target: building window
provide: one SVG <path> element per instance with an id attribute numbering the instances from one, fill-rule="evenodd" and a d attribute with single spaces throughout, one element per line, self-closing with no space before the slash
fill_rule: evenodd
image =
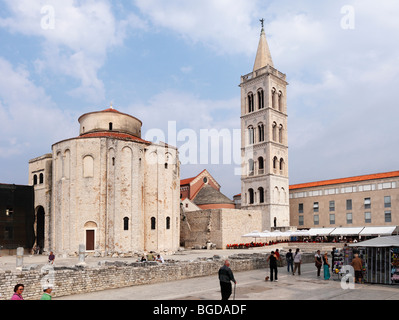
<path id="1" fill-rule="evenodd" d="M 109 124 L 109 131 L 112 131 L 113 129 L 113 124 L 111 121 Z"/>
<path id="2" fill-rule="evenodd" d="M 391 211 L 385 211 L 384 214 L 385 218 L 385 222 L 392 222 L 391 215 Z"/>
<path id="3" fill-rule="evenodd" d="M 278 109 L 279 111 L 283 111 L 283 95 L 281 91 L 279 91 L 278 96 Z"/>
<path id="4" fill-rule="evenodd" d="M 336 224 L 335 223 L 335 214 L 331 214 L 329 215 L 330 225 Z"/>
<path id="5" fill-rule="evenodd" d="M 123 217 L 124 229 L 125 231 L 129 230 L 129 219 L 130 218 L 126 217 L 124 219 Z"/>
<path id="6" fill-rule="evenodd" d="M 298 208 L 298 213 L 303 213 L 303 207 L 304 209 L 303 204 L 304 203 L 299 203 Z"/>
<path id="7" fill-rule="evenodd" d="M 254 202 L 254 191 L 252 188 L 248 190 L 249 196 L 249 204 L 253 204 Z"/>
<path id="8" fill-rule="evenodd" d="M 365 212 L 365 223 L 371 223 L 371 212 Z"/>
<path id="9" fill-rule="evenodd" d="M 315 212 L 319 212 L 319 203 L 318 202 L 314 202 L 313 207 L 313 211 Z"/>
<path id="10" fill-rule="evenodd" d="M 250 176 L 254 175 L 254 163 L 253 159 L 249 159 L 248 166 L 249 174 Z"/>
<path id="11" fill-rule="evenodd" d="M 43 173 L 40 173 L 39 178 L 39 184 L 43 184 L 44 182 L 44 177 Z"/>
<path id="12" fill-rule="evenodd" d="M 352 213 L 348 213 L 347 212 L 346 217 L 347 224 L 352 224 L 353 220 L 352 219 Z"/>
<path id="13" fill-rule="evenodd" d="M 263 124 L 259 124 L 258 126 L 259 142 L 263 142 L 264 140 L 264 126 Z"/>
<path id="14" fill-rule="evenodd" d="M 279 143 L 283 143 L 283 127 L 281 124 L 279 127 Z"/>
<path id="15" fill-rule="evenodd" d="M 170 228 L 170 219 L 171 221 L 170 217 L 166 217 L 166 229 L 169 230 Z"/>
<path id="16" fill-rule="evenodd" d="M 352 210 L 352 199 L 347 199 L 346 202 L 346 210 Z"/>
<path id="17" fill-rule="evenodd" d="M 319 215 L 315 215 L 313 216 L 314 220 L 314 225 L 319 225 Z"/>
<path id="18" fill-rule="evenodd" d="M 273 141 L 277 141 L 277 123 L 275 122 L 273 122 L 272 127 L 272 139 Z"/>
<path id="19" fill-rule="evenodd" d="M 279 167 L 280 171 L 283 171 L 284 169 L 284 160 L 282 157 L 279 162 Z"/>
<path id="20" fill-rule="evenodd" d="M 304 216 L 300 215 L 302 216 L 299 216 L 299 225 L 302 226 L 304 225 Z"/>
<path id="21" fill-rule="evenodd" d="M 385 196 L 384 199 L 384 207 L 386 208 L 390 208 L 391 206 L 391 197 L 389 196 Z"/>
<path id="22" fill-rule="evenodd" d="M 258 160 L 258 174 L 263 174 L 264 172 L 264 161 L 263 157 L 259 157 Z"/>
<path id="23" fill-rule="evenodd" d="M 261 88 L 260 91 L 259 89 L 257 93 L 258 99 L 258 109 L 263 109 L 264 107 L 264 92 Z"/>
<path id="24" fill-rule="evenodd" d="M 249 128 L 248 126 L 248 143 L 251 144 L 249 145 L 254 144 L 254 129 L 251 125 Z"/>
<path id="25" fill-rule="evenodd" d="M 156 228 L 156 218 L 155 217 L 151 217 L 151 230 L 155 230 Z"/>
<path id="26" fill-rule="evenodd" d="M 254 98 L 253 93 L 249 93 L 248 96 L 248 111 L 249 113 L 254 112 Z"/>
<path id="27" fill-rule="evenodd" d="M 335 201 L 333 200 L 331 201 L 329 201 L 329 210 L 330 212 L 335 211 Z"/>
<path id="28" fill-rule="evenodd" d="M 259 203 L 264 203 L 264 189 L 263 187 L 259 187 L 258 189 L 259 197 Z"/>
<path id="29" fill-rule="evenodd" d="M 33 184 L 36 185 L 37 185 L 38 181 L 36 173 L 33 177 Z"/>
<path id="30" fill-rule="evenodd" d="M 370 209 L 371 207 L 371 198 L 365 198 L 364 201 L 364 209 Z"/>

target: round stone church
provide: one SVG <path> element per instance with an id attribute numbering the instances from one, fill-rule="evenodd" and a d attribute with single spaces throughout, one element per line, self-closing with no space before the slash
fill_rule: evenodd
<path id="1" fill-rule="evenodd" d="M 180 221 L 180 181 L 178 152 L 176 147 L 148 142 L 141 138 L 142 121 L 111 107 L 106 110 L 84 114 L 79 118 L 80 128 L 79 136 L 55 143 L 52 147 L 52 153 L 30 160 L 29 165 L 29 176 L 35 190 L 35 223 L 36 245 L 47 251 L 51 250 L 58 254 L 73 254 L 77 252 L 80 244 L 84 244 L 87 252 L 92 252 L 103 256 L 118 253 L 130 253 L 148 251 L 176 251 L 179 247 Z"/>

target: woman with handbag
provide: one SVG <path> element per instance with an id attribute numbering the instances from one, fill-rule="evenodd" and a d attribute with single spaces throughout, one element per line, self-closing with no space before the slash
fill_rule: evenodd
<path id="1" fill-rule="evenodd" d="M 317 250 L 317 251 L 315 255 L 315 265 L 317 269 L 317 277 L 320 277 L 320 272 L 322 265 L 322 258 L 320 254 L 320 250 Z"/>

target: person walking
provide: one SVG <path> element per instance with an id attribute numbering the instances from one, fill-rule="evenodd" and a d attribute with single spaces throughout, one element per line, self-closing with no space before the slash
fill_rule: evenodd
<path id="1" fill-rule="evenodd" d="M 273 251 L 271 251 L 271 253 L 267 259 L 268 262 L 270 262 L 270 281 L 278 281 L 278 273 L 277 262 L 278 258 L 275 252 Z M 274 274 L 274 278 L 273 276 Z"/>
<path id="2" fill-rule="evenodd" d="M 330 264 L 328 262 L 328 255 L 326 251 L 323 257 L 323 261 L 324 275 L 324 280 L 329 280 L 330 278 L 330 272 L 329 267 L 330 269 Z"/>
<path id="3" fill-rule="evenodd" d="M 220 268 L 218 274 L 220 283 L 222 300 L 228 300 L 231 295 L 232 291 L 232 287 L 231 282 L 234 282 L 236 285 L 236 281 L 235 279 L 232 271 L 230 268 L 230 264 L 228 260 L 225 260 L 225 261 L 224 265 Z"/>
<path id="4" fill-rule="evenodd" d="M 301 269 L 300 267 L 302 262 L 301 253 L 299 248 L 297 248 L 295 253 L 294 256 L 294 268 L 293 275 L 295 275 L 295 273 L 298 269 L 298 275 L 301 275 Z"/>
<path id="5" fill-rule="evenodd" d="M 317 277 L 320 277 L 320 272 L 322 265 L 322 258 L 320 254 L 320 250 L 317 250 L 317 251 L 315 255 L 315 265 L 317 269 Z"/>
<path id="6" fill-rule="evenodd" d="M 358 283 L 362 283 L 363 274 L 362 273 L 363 266 L 363 262 L 362 260 L 357 253 L 355 255 L 354 253 L 354 258 L 351 263 L 352 268 L 353 267 L 355 274 L 355 282 Z"/>
<path id="7" fill-rule="evenodd" d="M 17 284 L 14 288 L 14 293 L 12 297 L 11 296 L 11 300 L 24 300 L 22 296 L 22 294 L 24 290 L 24 285 L 22 284 Z"/>
<path id="8" fill-rule="evenodd" d="M 289 249 L 289 250 L 286 255 L 287 268 L 287 272 L 289 273 L 291 268 L 291 272 L 293 272 L 293 256 L 292 249 Z"/>
<path id="9" fill-rule="evenodd" d="M 50 287 L 46 287 L 48 288 L 44 288 L 43 293 L 44 291 L 43 295 L 42 295 L 40 300 L 51 300 L 52 298 L 51 294 L 52 290 L 52 288 Z"/>

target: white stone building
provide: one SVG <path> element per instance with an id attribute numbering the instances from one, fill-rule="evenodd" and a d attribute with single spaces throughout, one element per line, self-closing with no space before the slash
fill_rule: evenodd
<path id="1" fill-rule="evenodd" d="M 133 116 L 119 112 L 111 107 L 103 111 L 87 113 L 79 117 L 80 129 L 80 136 L 55 143 L 52 147 L 52 153 L 29 161 L 29 175 L 31 183 L 35 186 L 35 227 L 37 244 L 48 251 L 52 250 L 58 254 L 73 254 L 78 251 L 79 244 L 85 244 L 87 252 L 96 252 L 103 255 L 147 251 L 173 251 L 179 249 L 180 219 L 180 181 L 178 152 L 175 147 L 150 143 L 141 139 L 142 122 Z"/>

